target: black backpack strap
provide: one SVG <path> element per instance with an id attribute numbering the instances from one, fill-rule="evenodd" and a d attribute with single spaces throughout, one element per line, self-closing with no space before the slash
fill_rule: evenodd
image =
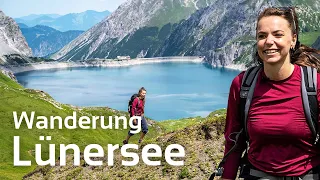
<path id="1" fill-rule="evenodd" d="M 247 130 L 247 121 L 248 113 L 251 103 L 255 87 L 259 72 L 260 72 L 262 68 L 261 67 L 263 66 L 257 66 L 251 68 L 246 71 L 243 77 L 240 92 L 240 108 L 239 106 L 240 116 L 243 124 L 244 130 L 244 131 L 248 139 L 249 139 L 248 133 Z"/>
<path id="2" fill-rule="evenodd" d="M 224 165 L 227 158 L 236 148 L 238 144 L 238 140 L 240 135 L 246 130 L 246 119 L 251 102 L 255 85 L 257 80 L 257 75 L 260 71 L 261 70 L 261 66 L 255 66 L 257 67 L 252 67 L 246 71 L 243 77 L 240 90 L 240 98 L 239 111 L 241 119 L 240 119 L 243 124 L 242 125 L 243 128 L 237 133 L 234 146 L 227 152 L 219 164 L 214 173 L 210 176 L 209 180 L 213 180 L 215 176 L 221 176 L 223 173 L 223 165 Z"/>
<path id="3" fill-rule="evenodd" d="M 309 66 L 300 66 L 302 79 L 301 77 L 301 86 L 303 105 L 307 123 L 311 131 L 313 136 L 315 139 L 314 144 L 317 144 L 319 139 L 319 135 L 318 114 L 318 110 L 317 89 L 317 73 L 316 69 Z"/>

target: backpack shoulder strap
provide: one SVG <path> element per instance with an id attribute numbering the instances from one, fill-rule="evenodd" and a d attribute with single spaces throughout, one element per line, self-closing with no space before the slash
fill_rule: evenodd
<path id="1" fill-rule="evenodd" d="M 243 123 L 244 131 L 248 139 L 247 125 L 247 121 L 248 113 L 251 103 L 255 87 L 259 72 L 261 71 L 262 67 L 263 66 L 254 66 L 256 67 L 252 67 L 246 71 L 243 77 L 240 92 L 240 105 L 239 109 L 240 113 L 241 121 Z"/>
<path id="2" fill-rule="evenodd" d="M 246 132 L 246 119 L 251 102 L 255 85 L 257 80 L 257 75 L 260 71 L 261 70 L 261 66 L 255 66 L 257 67 L 252 67 L 247 70 L 244 75 L 242 80 L 240 92 L 240 105 L 239 109 L 241 120 L 243 124 L 243 127 L 237 135 L 236 134 L 235 142 L 234 146 L 227 152 L 219 164 L 215 172 L 210 176 L 209 180 L 213 180 L 215 176 L 221 176 L 223 172 L 223 166 L 228 156 L 234 151 L 238 144 L 238 140 L 240 135 L 242 134 L 245 129 Z"/>
<path id="3" fill-rule="evenodd" d="M 319 135 L 318 114 L 318 110 L 317 89 L 317 71 L 316 69 L 309 66 L 300 66 L 301 72 L 301 90 L 303 105 L 304 110 L 307 122 L 308 125 L 310 129 L 315 140 L 314 144 L 317 144 L 319 139 Z"/>

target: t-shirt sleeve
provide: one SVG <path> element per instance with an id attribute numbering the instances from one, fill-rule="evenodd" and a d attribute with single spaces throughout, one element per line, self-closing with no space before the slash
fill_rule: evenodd
<path id="1" fill-rule="evenodd" d="M 240 117 L 239 113 L 240 95 L 240 91 L 241 83 L 244 73 L 245 72 L 243 72 L 236 76 L 232 82 L 230 89 L 228 101 L 226 120 L 225 133 L 225 139 L 226 141 L 225 146 L 225 150 L 224 154 L 228 153 L 229 150 L 234 146 L 234 142 L 237 132 L 238 132 L 242 129 Z M 239 143 L 236 149 L 228 156 L 224 165 L 224 171 L 222 177 L 228 179 L 235 179 L 238 169 L 240 162 L 241 155 L 244 150 L 246 146 L 245 137 L 245 133 L 241 133 L 243 134 L 239 136 L 238 143 Z"/>

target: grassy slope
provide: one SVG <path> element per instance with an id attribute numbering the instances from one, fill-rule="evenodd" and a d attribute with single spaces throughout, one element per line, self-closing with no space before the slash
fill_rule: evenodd
<path id="1" fill-rule="evenodd" d="M 40 91 L 25 89 L 15 82 L 0 73 L 0 120 L 1 124 L 0 131 L 0 179 L 20 179 L 27 173 L 31 171 L 35 168 L 34 154 L 35 144 L 41 143 L 43 150 L 42 154 L 44 161 L 48 154 L 48 143 L 55 143 L 57 148 L 59 144 L 69 144 L 73 143 L 78 145 L 82 151 L 86 145 L 95 143 L 100 145 L 105 148 L 109 144 L 114 144 L 121 143 L 127 133 L 127 130 L 102 130 L 104 129 L 88 130 L 76 129 L 74 130 L 60 129 L 49 130 L 27 129 L 25 123 L 18 131 L 14 127 L 14 122 L 12 112 L 17 111 L 19 115 L 23 110 L 29 113 L 32 111 L 36 111 L 36 116 L 45 115 L 48 119 L 50 115 L 65 117 L 72 114 L 73 111 L 76 111 L 78 117 L 82 115 L 103 115 L 107 117 L 110 115 L 125 115 L 127 113 L 105 108 L 92 108 L 78 109 L 57 103 L 47 94 Z M 21 160 L 32 160 L 32 167 L 13 167 L 13 136 L 20 136 L 20 146 Z M 150 132 L 145 140 L 155 137 L 157 132 L 152 125 L 150 128 Z M 52 141 L 39 141 L 39 135 L 52 136 Z M 137 141 L 138 137 L 137 135 L 132 138 L 132 141 Z M 56 149 L 56 157 L 59 157 L 58 152 Z M 62 109 L 56 108 L 61 107 Z"/>
<path id="2" fill-rule="evenodd" d="M 179 144 L 183 146 L 185 150 L 185 157 L 178 160 L 184 160 L 184 166 L 172 166 L 167 164 L 164 157 L 158 158 L 153 158 L 153 160 L 161 160 L 161 166 L 147 166 L 140 160 L 137 166 L 130 167 L 122 166 L 120 161 L 126 159 L 121 156 L 119 150 L 115 151 L 115 162 L 114 166 L 108 166 L 105 162 L 103 166 L 95 167 L 86 165 L 83 160 L 81 166 L 77 167 L 72 166 L 72 156 L 69 156 L 69 164 L 64 167 L 38 167 L 37 170 L 30 174 L 26 179 L 58 179 L 62 178 L 71 179 L 185 179 L 208 179 L 212 172 L 223 156 L 223 145 L 224 139 L 223 135 L 225 116 L 225 110 L 214 112 L 206 118 L 200 118 L 200 117 L 177 120 L 175 124 L 172 124 L 173 120 L 159 122 L 160 125 L 166 127 L 173 125 L 177 130 L 171 131 L 170 129 L 166 129 L 167 133 L 161 134 L 156 138 L 143 142 L 142 147 L 134 152 L 138 153 L 141 159 L 141 149 L 147 144 L 157 144 L 161 147 L 163 155 L 166 147 L 171 144 Z M 102 158 L 103 162 L 107 161 L 106 157 Z"/>
<path id="3" fill-rule="evenodd" d="M 164 130 L 164 133 L 168 133 L 173 132 L 179 130 L 186 129 L 184 128 L 196 125 L 200 125 L 217 116 L 221 116 L 225 114 L 226 114 L 226 109 L 219 109 L 221 110 L 217 110 L 209 114 L 206 118 L 196 117 L 185 118 L 177 120 L 167 120 L 159 122 L 158 123 L 160 127 Z"/>

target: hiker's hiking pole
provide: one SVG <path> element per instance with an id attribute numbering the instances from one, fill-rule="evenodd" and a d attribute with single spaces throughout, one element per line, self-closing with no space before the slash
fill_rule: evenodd
<path id="1" fill-rule="evenodd" d="M 223 165 L 224 165 L 227 158 L 230 154 L 234 151 L 238 144 L 238 140 L 240 135 L 243 131 L 244 129 L 242 128 L 238 134 L 236 136 L 236 140 L 234 141 L 235 143 L 233 147 L 227 152 L 219 164 L 217 169 L 212 173 L 209 179 L 210 180 L 214 180 L 215 176 L 222 176 L 224 170 Z"/>
<path id="2" fill-rule="evenodd" d="M 210 180 L 214 180 L 215 176 L 222 176 L 223 171 L 223 167 L 218 168 L 220 167 L 218 167 L 211 175 L 209 179 Z"/>

